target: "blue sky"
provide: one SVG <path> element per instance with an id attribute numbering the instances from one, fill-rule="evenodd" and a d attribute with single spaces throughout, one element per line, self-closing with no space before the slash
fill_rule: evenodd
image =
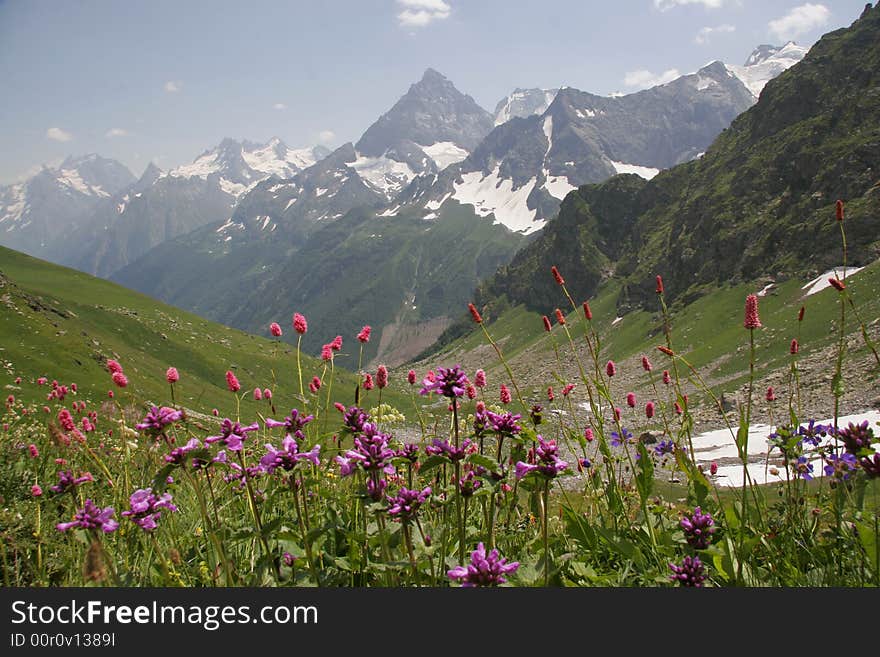
<path id="1" fill-rule="evenodd" d="M 44 163 L 56 163 L 67 155 L 94 152 L 121 160 L 138 176 L 151 159 L 164 169 L 186 163 L 227 136 L 263 142 L 276 135 L 293 147 L 324 143 L 331 147 L 355 140 L 417 80 L 428 66 L 437 69 L 489 111 L 513 88 L 569 86 L 599 94 L 634 91 L 654 81 L 693 71 L 713 59 L 740 65 L 758 43 L 783 44 L 788 38 L 809 46 L 824 33 L 853 23 L 866 0 L 625 0 L 609 1 L 569 0 L 418 0 L 230 1 L 0 0 L 0 184 L 11 183 Z"/>

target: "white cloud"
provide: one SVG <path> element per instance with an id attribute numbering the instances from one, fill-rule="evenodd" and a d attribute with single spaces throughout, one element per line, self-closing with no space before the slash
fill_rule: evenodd
<path id="1" fill-rule="evenodd" d="M 704 45 L 709 42 L 713 34 L 726 33 L 730 33 L 735 32 L 735 26 L 727 24 L 723 24 L 715 27 L 711 27 L 707 26 L 700 29 L 694 40 L 698 45 Z"/>
<path id="2" fill-rule="evenodd" d="M 334 140 L 336 136 L 334 132 L 330 130 L 324 130 L 319 133 L 318 138 L 322 144 L 326 144 L 330 143 Z"/>
<path id="3" fill-rule="evenodd" d="M 73 139 L 73 135 L 71 133 L 67 132 L 60 128 L 56 127 L 49 127 L 46 132 L 46 138 L 61 142 L 67 142 Z"/>
<path id="4" fill-rule="evenodd" d="M 673 68 L 665 71 L 659 74 L 655 74 L 649 71 L 644 69 L 629 72 L 625 73 L 624 84 L 629 87 L 644 89 L 667 83 L 681 76 L 678 70 Z"/>
<path id="5" fill-rule="evenodd" d="M 654 0 L 654 6 L 661 11 L 666 11 L 674 8 L 678 6 L 682 6 L 696 4 L 702 5 L 708 9 L 717 9 L 722 7 L 726 0 Z"/>
<path id="6" fill-rule="evenodd" d="M 769 31 L 782 41 L 793 39 L 812 30 L 823 26 L 828 22 L 831 12 L 825 5 L 808 3 L 791 9 L 785 16 L 768 22 Z"/>
<path id="7" fill-rule="evenodd" d="M 273 109 L 278 110 L 283 110 L 287 109 L 287 106 L 283 103 L 276 103 L 273 105 Z"/>
<path id="8" fill-rule="evenodd" d="M 106 132 L 105 135 L 106 138 L 113 138 L 130 136 L 130 134 L 127 130 L 120 128 L 112 128 Z"/>
<path id="9" fill-rule="evenodd" d="M 451 12 L 451 6 L 443 0 L 396 0 L 397 4 L 404 9 L 396 15 L 400 26 L 405 27 L 423 27 L 435 20 L 447 19 Z"/>
<path id="10" fill-rule="evenodd" d="M 181 81 L 167 81 L 164 85 L 165 92 L 170 93 L 175 93 L 180 91 L 183 85 Z"/>

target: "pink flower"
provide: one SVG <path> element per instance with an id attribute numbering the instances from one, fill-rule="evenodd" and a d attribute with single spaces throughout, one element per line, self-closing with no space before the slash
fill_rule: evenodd
<path id="1" fill-rule="evenodd" d="M 116 360 L 110 359 L 107 362 L 107 368 L 110 373 L 122 372 L 123 370 L 120 364 Z M 57 387 L 57 381 L 53 381 L 53 387 Z"/>
<path id="2" fill-rule="evenodd" d="M 113 397 L 114 399 L 114 392 L 111 388 L 111 390 L 108 390 L 108 398 L 112 399 Z"/>
<path id="3" fill-rule="evenodd" d="M 36 484 L 31 487 L 31 495 L 34 497 L 38 497 L 42 496 L 43 492 L 40 486 Z"/>
<path id="4" fill-rule="evenodd" d="M 717 462 L 713 461 L 712 461 L 710 465 L 710 473 L 713 477 L 714 476 L 716 475 L 718 470 L 718 466 Z"/>
<path id="5" fill-rule="evenodd" d="M 844 221 L 844 202 L 838 199 L 836 202 L 836 221 Z"/>
<path id="6" fill-rule="evenodd" d="M 234 393 L 240 390 L 241 386 L 235 374 L 231 371 L 227 371 L 225 377 L 227 386 L 230 391 Z"/>
<path id="7" fill-rule="evenodd" d="M 567 397 L 569 393 L 574 389 L 575 385 L 570 383 L 565 385 L 562 390 L 562 395 Z"/>
<path id="8" fill-rule="evenodd" d="M 411 385 L 415 384 L 416 380 L 416 375 L 415 371 L 411 369 L 411 370 L 408 371 L 407 378 L 408 383 Z"/>
<path id="9" fill-rule="evenodd" d="M 583 307 L 584 315 L 586 320 L 591 321 L 593 316 L 588 302 L 584 301 L 586 302 L 583 302 Z"/>
<path id="10" fill-rule="evenodd" d="M 218 409 L 214 408 L 212 410 L 212 415 L 216 417 L 217 416 L 219 416 L 219 412 Z"/>
<path id="11" fill-rule="evenodd" d="M 337 335 L 330 344 L 330 348 L 334 351 L 339 351 L 342 347 L 343 342 L 341 336 Z"/>
<path id="12" fill-rule="evenodd" d="M 549 318 L 545 315 L 543 315 L 542 318 L 543 325 L 546 332 L 550 332 L 552 327 L 551 328 L 551 323 Z"/>
<path id="13" fill-rule="evenodd" d="M 799 352 L 799 344 L 797 340 L 798 339 L 792 339 L 790 346 L 790 352 L 793 356 Z"/>
<path id="14" fill-rule="evenodd" d="M 828 277 L 828 281 L 830 285 L 840 292 L 844 291 L 846 287 L 844 283 L 835 277 Z"/>
<path id="15" fill-rule="evenodd" d="M 280 326 L 277 322 L 272 322 L 269 327 L 271 335 L 275 337 L 282 337 L 282 330 Z"/>
<path id="16" fill-rule="evenodd" d="M 505 404 L 509 404 L 511 401 L 511 395 L 509 390 L 505 384 L 501 384 L 500 389 L 500 399 L 501 403 Z"/>
<path id="17" fill-rule="evenodd" d="M 565 317 L 561 310 L 557 307 L 554 312 L 558 323 L 561 325 L 565 325 L 566 322 Z"/>
<path id="18" fill-rule="evenodd" d="M 40 385 L 46 385 L 48 381 L 49 380 L 45 377 L 41 377 L 37 379 L 37 384 Z"/>
<path id="19" fill-rule="evenodd" d="M 477 308 L 473 303 L 469 303 L 468 306 L 469 311 L 472 317 L 476 323 L 481 324 L 483 320 Z"/>
<path id="20" fill-rule="evenodd" d="M 123 388 L 127 386 L 128 382 L 127 378 L 122 371 L 117 371 L 112 373 L 112 380 L 118 387 Z"/>
<path id="21" fill-rule="evenodd" d="M 29 453 L 32 459 L 33 458 L 38 458 L 39 454 L 39 452 L 35 444 L 30 444 L 28 447 Z"/>
<path id="22" fill-rule="evenodd" d="M 476 390 L 474 386 L 470 384 L 468 384 L 466 388 L 466 394 L 469 400 L 470 399 L 474 399 L 476 396 Z"/>
<path id="23" fill-rule="evenodd" d="M 271 400 L 273 395 L 271 389 L 267 388 L 263 390 L 263 398 L 267 400 Z"/>
<path id="24" fill-rule="evenodd" d="M 369 341 L 371 333 L 371 328 L 369 325 L 365 325 L 357 335 L 357 340 L 362 343 L 365 343 Z"/>
<path id="25" fill-rule="evenodd" d="M 609 360 L 606 365 L 606 373 L 608 377 L 613 377 L 616 373 L 616 366 L 613 361 Z"/>
<path id="26" fill-rule="evenodd" d="M 771 386 L 767 388 L 766 395 L 765 394 L 766 401 L 771 402 L 776 400 L 775 392 L 772 386 Z"/>
<path id="27" fill-rule="evenodd" d="M 76 383 L 71 383 L 70 386 L 70 390 L 72 390 L 72 392 L 77 393 L 78 387 Z"/>
<path id="28" fill-rule="evenodd" d="M 179 373 L 175 367 L 169 367 L 166 372 L 166 379 L 169 384 L 173 384 L 179 380 Z"/>
<path id="29" fill-rule="evenodd" d="M 326 344 L 322 346 L 321 359 L 325 361 L 329 361 L 332 360 L 333 356 L 330 344 Z"/>
<path id="30" fill-rule="evenodd" d="M 674 407 L 676 414 L 681 415 L 683 411 L 683 410 L 680 404 L 676 401 L 674 404 Z"/>
<path id="31" fill-rule="evenodd" d="M 486 372 L 482 369 L 478 369 L 475 373 L 475 378 L 474 385 L 478 388 L 482 388 L 486 386 Z"/>
<path id="32" fill-rule="evenodd" d="M 254 389 L 253 393 L 253 397 L 255 401 L 260 401 L 262 398 L 262 390 L 258 387 Z"/>
<path id="33" fill-rule="evenodd" d="M 381 389 L 385 388 L 388 384 L 388 371 L 385 365 L 379 365 L 377 369 L 376 380 L 377 387 Z"/>
<path id="34" fill-rule="evenodd" d="M 671 384 L 671 378 L 670 374 L 668 370 L 664 370 L 663 373 L 663 383 L 667 385 Z"/>
<path id="35" fill-rule="evenodd" d="M 650 401 L 646 403 L 645 412 L 647 418 L 652 419 L 655 414 L 655 406 L 654 402 Z"/>
<path id="36" fill-rule="evenodd" d="M 307 322 L 305 317 L 299 313 L 294 313 L 293 317 L 292 322 L 293 327 L 296 332 L 301 335 L 307 333 Z"/>
<path id="37" fill-rule="evenodd" d="M 652 371 L 652 365 L 647 356 L 642 356 L 641 360 L 642 366 L 644 371 L 648 372 Z"/>
<path id="38" fill-rule="evenodd" d="M 747 296 L 745 304 L 745 312 L 744 327 L 748 329 L 762 328 L 758 313 L 758 298 L 756 295 L 752 294 Z"/>
<path id="39" fill-rule="evenodd" d="M 558 270 L 556 266 L 551 266 L 551 272 L 557 284 L 561 286 L 565 285 L 565 281 Z"/>
<path id="40" fill-rule="evenodd" d="M 314 386 L 316 390 L 320 389 L 322 383 L 321 379 L 317 376 L 314 376 L 310 384 Z"/>
<path id="41" fill-rule="evenodd" d="M 622 411 L 619 407 L 615 407 L 614 410 L 614 414 L 615 420 L 619 422 L 621 418 Z"/>
<path id="42" fill-rule="evenodd" d="M 547 391 L 547 397 L 549 402 L 553 402 L 555 398 L 553 388 L 552 386 L 548 386 Z"/>
<path id="43" fill-rule="evenodd" d="M 364 389 L 368 391 L 373 389 L 374 385 L 373 378 L 370 373 L 366 373 L 364 380 Z"/>
<path id="44" fill-rule="evenodd" d="M 584 434 L 585 439 L 587 442 L 591 442 L 594 440 L 594 436 L 592 428 L 586 426 Z"/>
<path id="45" fill-rule="evenodd" d="M 661 276 L 657 274 L 656 279 L 656 288 L 655 290 L 657 294 L 663 294 L 664 290 L 663 281 Z"/>

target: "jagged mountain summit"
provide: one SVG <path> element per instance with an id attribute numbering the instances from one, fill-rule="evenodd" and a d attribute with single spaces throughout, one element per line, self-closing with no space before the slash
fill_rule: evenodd
<path id="1" fill-rule="evenodd" d="M 369 127 L 354 146 L 357 155 L 351 165 L 367 184 L 390 199 L 417 175 L 439 171 L 465 158 L 491 130 L 493 125 L 492 116 L 469 96 L 462 93 L 442 74 L 429 68 L 418 82 L 411 85 L 408 91 L 391 108 Z"/>
<path id="2" fill-rule="evenodd" d="M 0 188 L 0 244 L 40 257 L 56 259 L 72 226 L 84 215 L 134 182 L 134 175 L 120 162 L 93 154 L 67 157 L 58 167 L 44 167 L 37 173 L 23 182 Z"/>
<path id="3" fill-rule="evenodd" d="M 518 88 L 496 104 L 494 115 L 494 125 L 500 125 L 516 117 L 525 117 L 535 114 L 543 114 L 552 102 L 559 90 L 558 88 L 550 89 L 541 89 L 537 88 L 525 89 Z"/>

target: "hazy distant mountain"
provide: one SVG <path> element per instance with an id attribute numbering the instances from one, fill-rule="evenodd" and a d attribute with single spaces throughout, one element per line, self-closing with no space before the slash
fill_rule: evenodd
<path id="1" fill-rule="evenodd" d="M 70 236 L 76 233 L 77 220 L 132 183 L 135 178 L 126 167 L 117 161 L 91 154 L 86 156 L 68 157 L 59 167 L 46 167 L 24 182 L 0 188 L 0 244 L 43 258 L 56 259 L 68 249 Z"/>

